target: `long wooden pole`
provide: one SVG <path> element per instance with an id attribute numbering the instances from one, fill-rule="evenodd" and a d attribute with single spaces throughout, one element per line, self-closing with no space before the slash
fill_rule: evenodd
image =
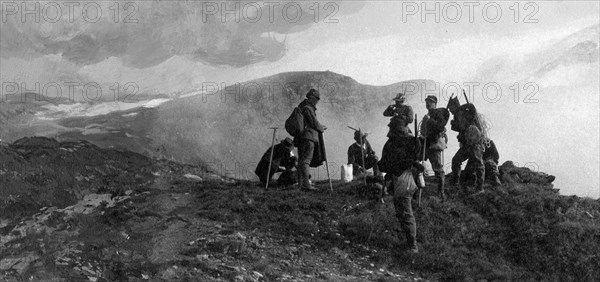
<path id="1" fill-rule="evenodd" d="M 266 184 L 265 189 L 268 189 L 269 183 L 271 176 L 270 174 L 272 163 L 274 151 L 274 144 L 276 135 L 277 127 L 272 127 L 269 129 L 273 129 L 272 143 L 271 150 L 270 159 L 268 169 Z"/>
<path id="2" fill-rule="evenodd" d="M 367 183 L 366 180 L 366 171 L 364 155 L 364 143 L 362 133 L 360 129 L 359 129 L 358 133 L 359 133 L 360 142 L 359 143 L 361 147 L 361 151 L 362 167 L 364 171 L 363 176 L 363 180 L 365 187 Z"/>
<path id="3" fill-rule="evenodd" d="M 333 192 L 333 188 L 331 179 L 330 174 L 329 166 L 328 164 L 328 160 L 325 148 L 324 135 L 323 133 L 320 133 L 321 138 L 320 138 L 323 143 L 323 152 L 325 159 L 327 173 L 329 182 L 330 190 L 332 192 Z"/>

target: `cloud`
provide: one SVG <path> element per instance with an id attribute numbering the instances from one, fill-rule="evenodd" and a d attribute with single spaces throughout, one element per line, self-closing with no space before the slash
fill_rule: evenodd
<path id="1" fill-rule="evenodd" d="M 208 2 L 192 1 L 84 2 L 68 5 L 63 2 L 24 2 L 2 4 L 2 29 L 0 43 L 2 58 L 27 57 L 54 54 L 61 55 L 70 62 L 80 65 L 95 64 L 111 57 L 118 57 L 126 67 L 145 68 L 159 64 L 176 55 L 207 64 L 240 67 L 263 61 L 276 61 L 286 53 L 286 41 L 273 36 L 264 36 L 265 33 L 291 34 L 308 28 L 317 22 L 331 19 L 332 10 L 339 15 L 356 12 L 363 6 L 359 3 L 335 3 L 328 6 L 319 2 L 268 2 L 222 1 Z M 26 8 L 34 13 L 23 13 Z"/>

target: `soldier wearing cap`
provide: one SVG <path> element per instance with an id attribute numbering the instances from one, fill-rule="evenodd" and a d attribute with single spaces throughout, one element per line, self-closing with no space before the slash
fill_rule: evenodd
<path id="1" fill-rule="evenodd" d="M 446 197 L 444 188 L 445 184 L 445 174 L 443 168 L 443 164 L 442 155 L 447 143 L 447 138 L 445 126 L 449 118 L 449 112 L 444 108 L 436 109 L 437 101 L 437 96 L 430 95 L 426 97 L 425 101 L 428 112 L 423 118 L 420 128 L 420 133 L 425 142 L 424 146 L 425 152 L 425 160 L 429 160 L 438 182 L 438 194 L 443 201 Z"/>
<path id="2" fill-rule="evenodd" d="M 269 162 L 271 155 L 271 148 L 268 149 L 263 155 L 255 170 L 255 174 L 259 177 L 260 181 L 263 185 L 266 184 L 267 179 L 269 179 L 269 183 L 272 183 L 271 179 L 274 174 L 279 172 L 283 172 L 294 167 L 296 163 L 297 159 L 293 154 L 293 144 L 291 138 L 287 137 L 273 147 L 273 157 L 269 173 Z"/>
<path id="3" fill-rule="evenodd" d="M 387 117 L 392 117 L 389 124 L 390 130 L 387 136 L 389 138 L 408 135 L 406 134 L 413 134 L 408 126 L 408 125 L 412 123 L 414 119 L 414 112 L 411 106 L 404 104 L 406 97 L 405 93 L 398 93 L 394 99 L 395 104 L 388 106 L 382 114 Z"/>
<path id="4" fill-rule="evenodd" d="M 373 168 L 373 172 L 376 177 L 380 175 L 377 163 L 379 160 L 367 139 L 367 133 L 362 133 L 359 131 L 355 131 L 354 135 L 354 139 L 356 142 L 349 146 L 348 151 L 348 164 L 351 164 L 353 167 L 353 175 L 356 175 L 360 173 L 364 172 L 369 169 Z M 363 165 L 363 155 L 364 157 L 364 168 Z"/>
<path id="5" fill-rule="evenodd" d="M 396 162 L 395 150 L 404 145 L 404 139 L 408 137 L 414 137 L 411 130 L 409 128 L 408 124 L 412 123 L 414 119 L 414 113 L 412 107 L 404 104 L 406 97 L 404 93 L 398 93 L 394 99 L 395 104 L 388 106 L 382 114 L 387 117 L 392 117 L 388 126 L 390 128 L 387 135 L 388 139 L 384 145 L 382 152 L 382 158 L 378 164 L 378 168 L 383 172 L 389 173 L 394 169 Z"/>
<path id="6" fill-rule="evenodd" d="M 304 124 L 305 128 L 301 135 L 294 139 L 294 143 L 298 148 L 299 159 L 297 168 L 298 176 L 298 182 L 302 190 L 317 190 L 317 188 L 312 186 L 310 179 L 310 166 L 316 151 L 317 152 L 320 148 L 319 143 L 319 134 L 324 132 L 326 128 L 317 120 L 316 113 L 316 106 L 320 98 L 319 92 L 315 89 L 310 89 L 306 95 L 306 99 L 300 103 L 298 107 L 301 111 L 304 117 Z"/>

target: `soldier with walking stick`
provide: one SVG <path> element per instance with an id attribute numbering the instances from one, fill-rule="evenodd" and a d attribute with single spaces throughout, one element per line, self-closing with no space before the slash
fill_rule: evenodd
<path id="1" fill-rule="evenodd" d="M 299 160 L 298 167 L 298 181 L 301 189 L 306 191 L 319 190 L 313 186 L 310 180 L 310 167 L 317 167 L 321 165 L 326 161 L 323 138 L 322 134 L 326 128 L 317 120 L 316 113 L 316 106 L 320 99 L 320 93 L 315 89 L 310 89 L 306 95 L 306 99 L 300 103 L 298 107 L 303 117 L 303 129 L 298 136 L 294 137 L 294 145 L 298 147 Z"/>
<path id="2" fill-rule="evenodd" d="M 260 182 L 264 185 L 267 190 L 274 174 L 281 172 L 290 171 L 295 166 L 297 159 L 292 153 L 293 147 L 292 138 L 284 138 L 279 144 L 274 144 L 275 138 L 275 130 L 271 147 L 264 153 L 255 170 L 255 174 L 259 177 Z"/>

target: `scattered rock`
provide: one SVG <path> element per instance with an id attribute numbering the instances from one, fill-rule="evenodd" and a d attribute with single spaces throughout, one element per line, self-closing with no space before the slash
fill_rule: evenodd
<path id="1" fill-rule="evenodd" d="M 0 261 L 0 270 L 4 270 L 4 271 L 12 269 L 13 270 L 20 274 L 24 273 L 28 269 L 31 264 L 40 258 L 36 255 L 30 253 L 20 257 L 5 258 Z"/>
<path id="2" fill-rule="evenodd" d="M 194 180 L 199 181 L 203 181 L 203 179 L 199 176 L 187 173 L 187 174 L 184 175 L 185 178 Z"/>

